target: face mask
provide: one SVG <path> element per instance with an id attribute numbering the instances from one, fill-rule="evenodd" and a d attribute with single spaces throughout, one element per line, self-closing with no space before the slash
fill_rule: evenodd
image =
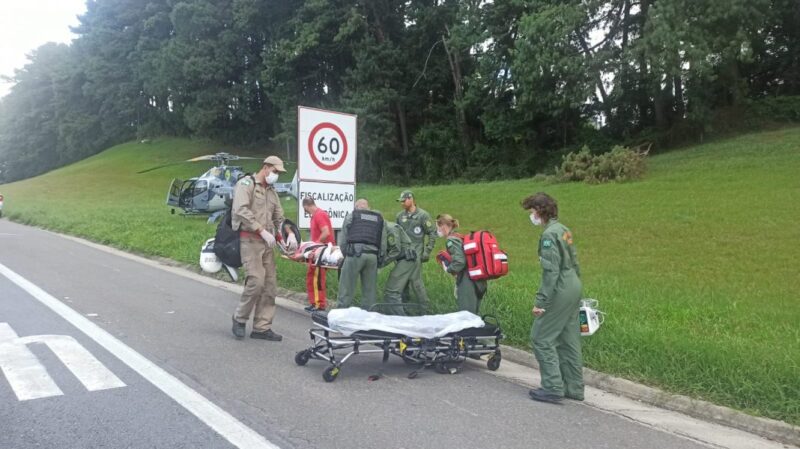
<path id="1" fill-rule="evenodd" d="M 541 220 L 535 213 L 531 213 L 530 215 L 530 219 L 532 223 L 534 226 L 538 226 L 542 224 Z"/>
<path id="2" fill-rule="evenodd" d="M 274 184 L 277 181 L 279 176 L 277 173 L 271 172 L 266 177 L 266 183 L 272 185 L 270 184 Z"/>
<path id="3" fill-rule="evenodd" d="M 442 238 L 445 237 L 446 234 L 440 229 L 437 229 L 437 233 L 438 237 Z"/>

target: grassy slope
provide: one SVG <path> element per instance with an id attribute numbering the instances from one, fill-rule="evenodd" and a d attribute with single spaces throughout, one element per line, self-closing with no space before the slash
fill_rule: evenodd
<path id="1" fill-rule="evenodd" d="M 796 295 L 800 288 L 800 226 L 800 128 L 745 136 L 653 157 L 647 179 L 642 182 L 593 186 L 578 184 L 542 185 L 528 180 L 415 188 L 421 206 L 434 215 L 445 211 L 460 219 L 463 229 L 491 228 L 511 257 L 511 274 L 491 283 L 483 311 L 499 313 L 512 343 L 526 347 L 531 320 L 529 310 L 540 276 L 534 248 L 540 231 L 531 227 L 526 213 L 518 207 L 522 196 L 546 189 L 560 201 L 562 220 L 573 229 L 583 270 L 586 295 L 600 299 L 608 320 L 598 335 L 584 339 L 587 366 L 758 414 L 800 425 L 800 309 Z M 199 166 L 180 165 L 136 176 L 135 171 L 170 160 L 216 151 L 211 145 L 183 140 L 160 140 L 147 145 L 125 144 L 69 167 L 26 181 L 0 187 L 6 198 L 6 214 L 13 219 L 63 231 L 138 252 L 196 264 L 200 243 L 214 233 L 203 219 L 171 216 L 163 203 L 171 177 L 188 177 L 203 171 Z M 454 308 L 451 279 L 430 263 L 424 273 L 426 284 L 440 311 Z M 399 188 L 361 185 L 357 191 L 390 218 L 394 216 Z M 304 266 L 283 262 L 279 268 L 280 285 L 300 290 L 304 289 Z M 296 202 L 285 201 L 286 216 L 296 218 Z"/>

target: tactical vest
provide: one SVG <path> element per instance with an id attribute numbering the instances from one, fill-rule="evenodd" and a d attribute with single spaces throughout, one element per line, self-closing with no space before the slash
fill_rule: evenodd
<path id="1" fill-rule="evenodd" d="M 383 228 L 383 218 L 381 214 L 372 211 L 364 210 L 355 210 L 353 213 L 352 221 L 347 233 L 347 243 L 350 244 L 358 243 L 372 245 L 380 248 Z"/>

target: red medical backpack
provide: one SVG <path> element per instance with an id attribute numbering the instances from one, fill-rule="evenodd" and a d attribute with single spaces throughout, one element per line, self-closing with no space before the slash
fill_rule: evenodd
<path id="1" fill-rule="evenodd" d="M 508 257 L 506 253 L 499 248 L 496 237 L 490 231 L 475 231 L 463 236 L 463 247 L 467 262 L 467 271 L 471 280 L 496 279 L 505 275 L 508 273 Z"/>
<path id="2" fill-rule="evenodd" d="M 503 276 L 508 273 L 508 257 L 506 253 L 499 248 L 496 238 L 490 231 L 476 231 L 465 235 L 459 235 L 463 243 L 463 249 L 466 257 L 467 267 L 467 275 L 473 280 L 495 279 Z M 445 249 L 439 253 L 437 259 L 450 263 L 450 256 Z"/>

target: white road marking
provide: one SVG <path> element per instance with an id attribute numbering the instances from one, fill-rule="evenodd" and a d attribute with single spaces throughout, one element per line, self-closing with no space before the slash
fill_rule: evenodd
<path id="1" fill-rule="evenodd" d="M 0 323 L 0 366 L 13 390 L 20 401 L 61 395 L 63 394 L 36 356 L 29 349 L 27 345 L 41 343 L 47 346 L 89 391 L 96 391 L 127 386 L 71 336 L 61 335 L 35 335 L 20 338 L 8 323 Z"/>
<path id="2" fill-rule="evenodd" d="M 0 264 L 0 273 L 88 336 L 203 422 L 236 447 L 252 449 L 277 449 L 278 447 L 213 403 L 150 361 L 80 314 L 2 264 Z"/>
<path id="3" fill-rule="evenodd" d="M 50 349 L 84 386 L 89 391 L 96 391 L 119 388 L 127 385 L 123 382 L 72 337 L 67 335 L 36 335 L 19 338 L 17 342 L 25 345 L 39 343 L 47 345 Z"/>
<path id="4" fill-rule="evenodd" d="M 62 391 L 55 383 L 45 368 L 38 359 L 27 347 L 16 342 L 17 336 L 16 332 L 6 323 L 0 323 L 0 368 L 18 399 L 22 401 L 62 395 Z"/>

